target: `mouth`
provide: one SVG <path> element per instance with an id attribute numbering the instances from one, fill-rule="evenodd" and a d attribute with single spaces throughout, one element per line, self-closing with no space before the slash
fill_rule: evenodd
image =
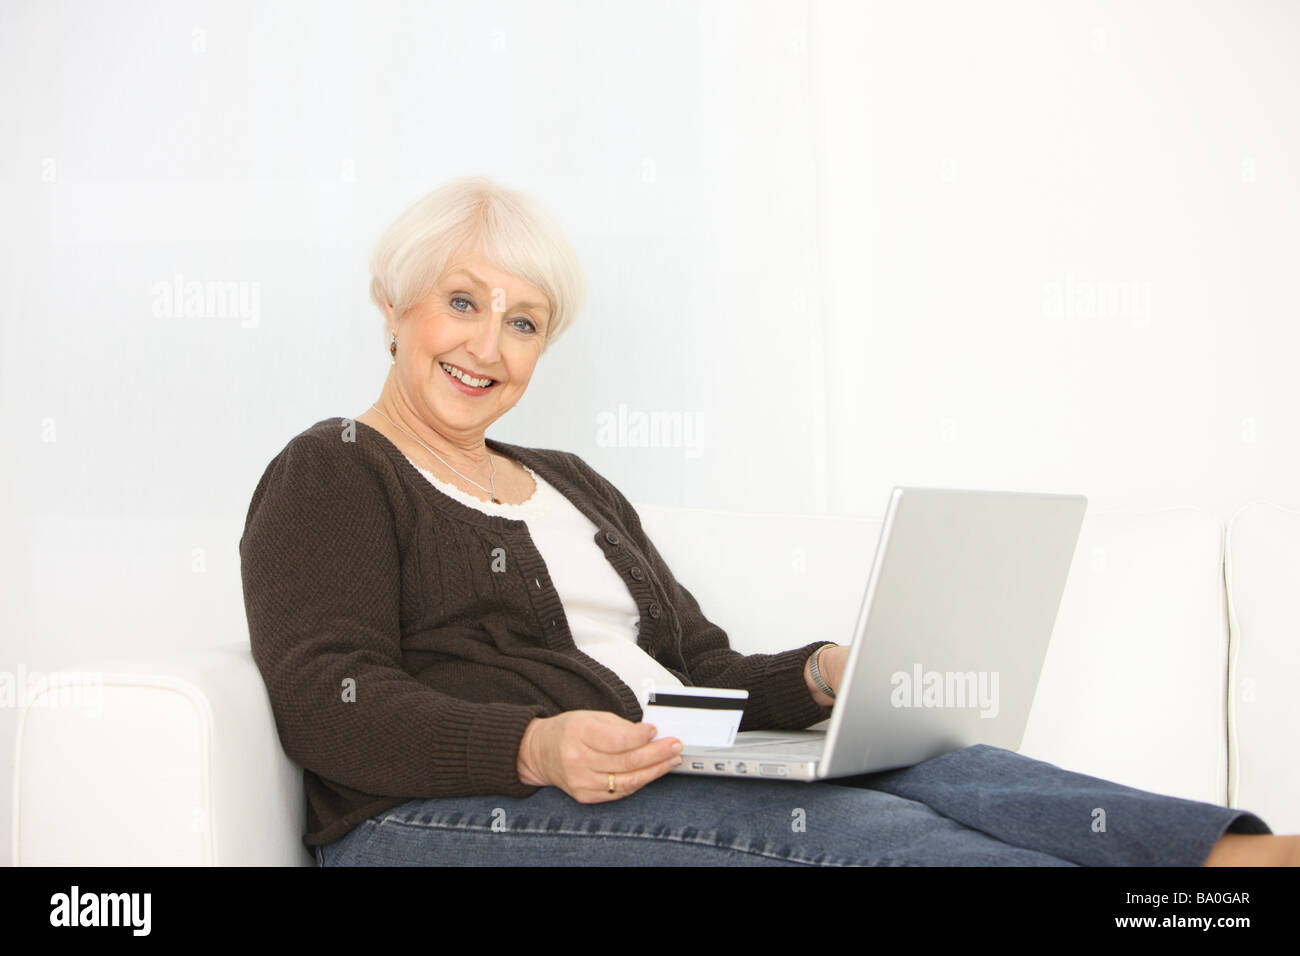
<path id="1" fill-rule="evenodd" d="M 489 391 L 500 382 L 491 378 L 474 374 L 469 371 L 445 362 L 440 362 L 440 367 L 455 388 L 465 394 L 481 394 Z"/>

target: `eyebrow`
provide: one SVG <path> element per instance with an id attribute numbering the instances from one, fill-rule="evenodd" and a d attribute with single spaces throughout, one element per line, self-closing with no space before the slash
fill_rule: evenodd
<path id="1" fill-rule="evenodd" d="M 486 283 L 467 269 L 461 268 L 450 274 L 452 275 L 461 274 L 467 277 L 477 286 L 481 288 L 487 288 Z M 515 308 L 545 310 L 544 313 L 549 319 L 549 309 L 543 304 L 528 301 L 515 303 Z"/>

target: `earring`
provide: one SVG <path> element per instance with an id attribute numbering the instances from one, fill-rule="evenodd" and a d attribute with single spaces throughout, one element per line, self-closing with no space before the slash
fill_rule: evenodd
<path id="1" fill-rule="evenodd" d="M 396 361 L 395 357 L 396 353 L 396 335 L 393 333 L 389 349 L 392 360 L 391 364 L 395 367 Z"/>

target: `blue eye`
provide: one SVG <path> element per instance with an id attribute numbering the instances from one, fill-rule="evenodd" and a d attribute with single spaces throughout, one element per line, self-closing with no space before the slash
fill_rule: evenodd
<path id="1" fill-rule="evenodd" d="M 472 309 L 474 305 L 473 300 L 463 295 L 458 294 L 451 297 L 449 301 L 453 308 L 459 313 L 466 314 L 466 311 L 456 307 L 456 302 L 464 302 Z M 516 323 L 526 323 L 529 328 L 525 329 L 515 325 L 519 330 L 528 334 L 536 334 L 537 330 L 536 325 L 528 318 L 521 317 L 513 320 Z"/>

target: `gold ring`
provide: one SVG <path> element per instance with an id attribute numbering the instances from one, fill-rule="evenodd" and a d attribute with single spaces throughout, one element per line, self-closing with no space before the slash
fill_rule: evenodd
<path id="1" fill-rule="evenodd" d="M 608 793 L 612 794 L 615 793 L 614 777 L 614 773 L 609 773 L 608 778 Z"/>

